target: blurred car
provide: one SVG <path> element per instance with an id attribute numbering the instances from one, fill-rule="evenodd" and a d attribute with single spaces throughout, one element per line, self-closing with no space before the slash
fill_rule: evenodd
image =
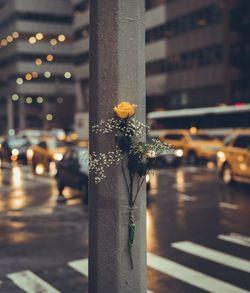
<path id="1" fill-rule="evenodd" d="M 0 157 L 1 161 L 8 161 L 6 162 L 19 161 L 26 162 L 26 154 L 27 150 L 30 146 L 30 143 L 27 138 L 23 137 L 15 136 L 9 136 L 2 140 L 2 141 L 0 145 Z"/>
<path id="2" fill-rule="evenodd" d="M 235 182 L 235 181 L 239 182 L 250 183 L 250 130 L 243 130 L 234 132 L 225 139 L 224 145 L 221 149 L 217 154 L 217 164 L 220 176 L 225 184 L 229 185 Z"/>
<path id="3" fill-rule="evenodd" d="M 88 204 L 88 148 L 73 147 L 68 150 L 64 155 L 62 160 L 57 163 L 57 171 L 56 178 L 59 195 L 63 196 L 62 195 L 63 191 L 65 187 L 69 187 L 80 191 L 82 198 L 84 204 Z"/>
<path id="4" fill-rule="evenodd" d="M 193 164 L 198 163 L 201 159 L 210 160 L 216 160 L 216 156 L 217 152 L 223 144 L 220 140 L 210 137 L 206 132 L 202 131 L 196 132 L 198 133 L 193 134 L 188 130 L 169 130 L 165 132 L 164 136 L 161 137 L 161 141 L 170 144 L 174 149 L 183 151 L 183 158 L 187 159 L 188 163 Z"/>
<path id="5" fill-rule="evenodd" d="M 64 155 L 62 160 L 57 162 L 57 173 L 55 176 L 57 182 L 57 186 L 59 194 L 59 201 L 64 199 L 63 195 L 63 191 L 65 187 L 69 187 L 76 190 L 80 191 L 81 193 L 83 203 L 86 205 L 88 204 L 88 148 L 75 146 L 69 149 Z M 150 177 L 147 173 L 146 178 L 146 185 L 147 191 L 150 191 L 151 186 L 150 183 Z"/>
<path id="6" fill-rule="evenodd" d="M 180 149 L 169 149 L 171 150 L 167 151 L 156 157 L 152 157 L 150 160 L 150 164 L 153 166 L 158 167 L 174 166 L 178 166 L 180 163 L 183 155 L 183 151 Z M 155 139 L 159 139 L 159 137 L 155 136 L 148 136 L 147 139 L 147 143 L 152 143 L 152 140 Z"/>
<path id="7" fill-rule="evenodd" d="M 54 128 L 49 131 L 49 135 L 58 139 L 61 139 L 62 140 L 66 138 L 66 134 L 64 130 L 60 128 Z"/>
<path id="8" fill-rule="evenodd" d="M 56 173 L 56 166 L 55 162 L 63 160 L 63 155 L 65 154 L 69 147 L 74 146 L 74 143 L 56 139 L 56 138 L 52 137 L 48 137 L 42 139 L 37 145 L 33 146 L 27 150 L 27 157 L 30 162 L 31 160 L 33 170 L 35 174 L 40 175 L 44 173 L 48 173 L 52 174 L 52 175 Z"/>
<path id="9" fill-rule="evenodd" d="M 151 165 L 157 167 L 155 168 L 160 167 L 158 168 L 170 166 L 176 167 L 180 165 L 183 155 L 183 151 L 180 149 L 176 149 L 178 150 L 174 150 L 163 153 L 160 155 L 154 158 L 151 158 Z"/>
<path id="10" fill-rule="evenodd" d="M 33 145 L 34 145 L 38 144 L 42 136 L 48 136 L 48 131 L 44 130 L 34 129 L 25 129 L 27 130 L 22 130 L 18 132 L 18 134 L 20 137 L 24 137 L 27 138 L 29 142 Z"/>

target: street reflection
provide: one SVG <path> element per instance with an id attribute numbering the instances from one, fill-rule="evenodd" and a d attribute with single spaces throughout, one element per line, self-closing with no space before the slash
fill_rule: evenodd
<path id="1" fill-rule="evenodd" d="M 180 169 L 178 169 L 176 173 L 176 188 L 178 192 L 183 193 L 185 190 L 185 182 L 184 171 Z"/>
<path id="2" fill-rule="evenodd" d="M 23 213 L 26 208 L 34 205 L 38 206 L 49 207 L 49 213 L 53 213 L 57 205 L 56 201 L 58 194 L 56 183 L 54 179 L 50 177 L 35 177 L 32 173 L 31 169 L 26 166 L 19 165 L 14 163 L 12 166 L 0 170 L 0 185 L 2 188 L 0 191 L 0 211 L 14 212 L 16 217 L 18 213 Z M 39 190 L 35 195 L 33 190 L 29 190 L 34 187 L 37 186 Z"/>
<path id="3" fill-rule="evenodd" d="M 12 171 L 12 183 L 14 188 L 18 188 L 22 186 L 22 175 L 21 170 L 19 166 L 13 166 Z"/>
<path id="4" fill-rule="evenodd" d="M 21 190 L 14 190 L 10 195 L 10 196 L 7 203 L 8 209 L 18 210 L 24 208 L 28 203 L 28 199 L 26 193 Z"/>
<path id="5" fill-rule="evenodd" d="M 6 237 L 5 238 L 5 242 L 9 244 L 15 244 L 26 243 L 32 240 L 35 236 L 28 232 L 15 232 L 10 234 Z"/>
<path id="6" fill-rule="evenodd" d="M 158 184 L 159 176 L 160 175 L 156 174 L 156 172 L 154 172 L 150 174 L 150 195 L 154 195 L 153 196 L 157 194 L 158 192 Z"/>
<path id="7" fill-rule="evenodd" d="M 3 182 L 3 176 L 1 167 L 1 163 L 0 165 L 0 188 L 2 186 Z M 1 159 L 0 161 L 1 162 Z"/>
<path id="8" fill-rule="evenodd" d="M 185 194 L 186 188 L 188 184 L 189 183 L 185 182 L 185 174 L 184 170 L 180 169 L 179 168 L 176 172 L 176 186 L 177 194 L 176 192 L 177 197 L 176 198 L 177 202 L 176 215 L 176 222 L 178 225 L 178 226 L 184 228 L 182 229 L 186 229 L 187 225 L 187 217 L 186 219 L 187 213 L 185 207 L 187 203 L 187 199 L 189 196 Z"/>
<path id="9" fill-rule="evenodd" d="M 155 230 L 153 214 L 151 209 L 147 209 L 146 216 L 146 224 L 147 242 L 147 249 L 150 251 L 152 251 L 156 249 L 157 245 L 156 240 L 157 242 L 157 238 L 155 234 Z"/>

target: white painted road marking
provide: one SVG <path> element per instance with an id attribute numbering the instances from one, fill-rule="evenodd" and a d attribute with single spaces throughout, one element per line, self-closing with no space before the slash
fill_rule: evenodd
<path id="1" fill-rule="evenodd" d="M 249 273 L 250 271 L 250 262 L 246 260 L 221 252 L 202 246 L 188 241 L 182 241 L 184 242 L 180 242 L 172 243 L 171 246 L 177 249 L 196 256 L 224 265 L 229 267 L 243 271 Z"/>
<path id="2" fill-rule="evenodd" d="M 17 273 L 8 274 L 7 277 L 13 281 L 17 286 L 23 290 L 28 293 L 36 293 L 40 292 L 45 293 L 60 293 L 60 291 L 59 291 L 30 271 L 28 270 L 24 270 L 26 271 L 15 272 Z"/>
<path id="3" fill-rule="evenodd" d="M 185 201 L 189 201 L 193 202 L 196 201 L 197 198 L 194 196 L 190 196 L 186 194 L 179 194 L 179 198 Z"/>
<path id="4" fill-rule="evenodd" d="M 250 247 L 250 237 L 249 237 L 242 235 L 234 233 L 230 233 L 229 235 L 225 235 L 221 234 L 217 236 L 218 239 L 230 242 L 244 246 L 249 247 Z"/>
<path id="5" fill-rule="evenodd" d="M 225 202 L 220 202 L 219 205 L 221 208 L 226 208 L 234 210 L 237 210 L 238 208 L 238 206 L 237 205 Z"/>
<path id="6" fill-rule="evenodd" d="M 68 265 L 75 270 L 82 274 L 86 277 L 88 277 L 88 259 L 86 258 L 87 259 L 82 259 L 74 261 L 69 262 Z M 147 293 L 153 293 L 153 291 L 147 290 Z"/>
<path id="7" fill-rule="evenodd" d="M 75 270 L 87 277 L 88 277 L 88 259 L 86 258 L 87 259 L 82 259 L 69 262 L 68 265 Z"/>
<path id="8" fill-rule="evenodd" d="M 173 277 L 184 282 L 199 288 L 212 293 L 248 293 L 250 292 L 238 287 L 233 285 L 209 276 L 189 268 L 159 256 L 157 256 L 151 253 L 147 253 L 148 262 L 148 266 L 163 273 Z"/>

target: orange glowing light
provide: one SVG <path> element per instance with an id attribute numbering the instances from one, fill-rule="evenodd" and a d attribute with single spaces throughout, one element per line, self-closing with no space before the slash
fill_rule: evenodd
<path id="1" fill-rule="evenodd" d="M 40 41 L 41 40 L 45 37 L 44 36 L 42 33 L 37 33 L 36 35 L 36 39 Z"/>
<path id="2" fill-rule="evenodd" d="M 31 74 L 33 78 L 37 78 L 38 76 L 38 72 L 34 71 L 31 73 Z"/>
<path id="3" fill-rule="evenodd" d="M 28 81 L 32 80 L 32 75 L 29 73 L 28 73 L 25 75 L 25 79 Z"/>
<path id="4" fill-rule="evenodd" d="M 66 38 L 65 35 L 62 34 L 58 36 L 58 41 L 60 42 L 64 42 Z"/>
<path id="5" fill-rule="evenodd" d="M 41 58 L 37 58 L 35 61 L 35 64 L 38 66 L 42 64 L 42 62 Z"/>
<path id="6" fill-rule="evenodd" d="M 54 46 L 57 44 L 57 40 L 53 38 L 53 39 L 50 40 L 50 44 Z"/>
<path id="7" fill-rule="evenodd" d="M 31 44 L 35 44 L 37 40 L 35 40 L 37 39 L 33 36 L 29 38 L 29 43 Z"/>
<path id="8" fill-rule="evenodd" d="M 13 39 L 12 35 L 8 35 L 7 38 L 6 38 L 9 43 L 13 42 L 14 39 Z"/>
<path id="9" fill-rule="evenodd" d="M 48 62 L 52 62 L 54 58 L 53 55 L 49 54 L 49 56 L 48 54 L 46 58 Z"/>
<path id="10" fill-rule="evenodd" d="M 14 39 L 18 38 L 19 37 L 19 33 L 17 32 L 13 32 L 12 35 Z"/>

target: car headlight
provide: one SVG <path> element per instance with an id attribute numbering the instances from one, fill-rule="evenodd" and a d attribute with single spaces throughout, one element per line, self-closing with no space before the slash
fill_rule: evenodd
<path id="1" fill-rule="evenodd" d="M 53 155 L 53 159 L 57 161 L 61 161 L 63 159 L 63 155 L 60 153 L 56 153 Z"/>
<path id="2" fill-rule="evenodd" d="M 226 160 L 224 152 L 220 151 L 218 152 L 217 153 L 217 159 L 221 161 L 222 162 L 224 162 Z"/>
<path id="3" fill-rule="evenodd" d="M 42 175 L 45 171 L 45 169 L 43 164 L 37 164 L 35 168 L 35 173 L 38 175 Z"/>
<path id="4" fill-rule="evenodd" d="M 183 150 L 179 149 L 178 149 L 174 151 L 175 156 L 180 157 L 184 156 L 183 155 Z"/>
<path id="5" fill-rule="evenodd" d="M 13 150 L 12 148 L 11 154 L 14 156 L 18 156 L 19 154 L 19 150 L 15 148 Z"/>

